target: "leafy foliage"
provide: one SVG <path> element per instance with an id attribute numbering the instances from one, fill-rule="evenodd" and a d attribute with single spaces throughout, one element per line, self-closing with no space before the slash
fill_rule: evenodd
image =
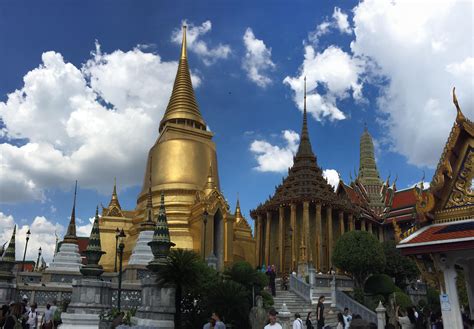
<path id="1" fill-rule="evenodd" d="M 383 271 L 386 274 L 395 279 L 395 283 L 398 287 L 402 288 L 406 287 L 408 282 L 413 280 L 417 278 L 420 274 L 419 270 L 414 261 L 410 258 L 402 255 L 399 249 L 396 248 L 396 242 L 392 240 L 389 240 L 382 243 L 383 249 L 385 255 L 386 261 L 385 267 Z"/>
<path id="2" fill-rule="evenodd" d="M 263 295 L 265 305 L 273 304 L 273 298 L 262 290 L 269 283 L 266 275 L 254 269 L 247 262 L 238 262 L 226 270 L 223 275 L 206 265 L 197 254 L 190 250 L 172 249 L 167 264 L 158 271 L 158 284 L 173 285 L 176 289 L 176 308 L 175 325 L 175 329 L 188 328 L 200 328 L 207 322 L 212 312 L 217 311 L 222 315 L 226 323 L 231 324 L 237 328 L 249 328 L 248 316 L 252 303 L 252 286 L 255 290 L 255 294 Z"/>
<path id="3" fill-rule="evenodd" d="M 342 235 L 337 241 L 335 245 L 332 259 L 335 266 L 351 274 L 355 282 L 356 287 L 362 288 L 367 277 L 371 274 L 378 273 L 384 269 L 386 261 L 384 253 L 380 243 L 375 236 L 365 231 L 351 231 Z"/>
<path id="4" fill-rule="evenodd" d="M 385 301 L 389 295 L 394 292 L 396 287 L 392 280 L 392 278 L 385 274 L 377 274 L 369 277 L 365 283 L 364 289 L 366 293 L 373 295 L 380 295 L 384 296 Z"/>
<path id="5" fill-rule="evenodd" d="M 413 306 L 413 304 L 410 298 L 406 293 L 399 291 L 398 291 L 393 294 L 393 296 L 394 300 L 396 304 L 396 305 L 400 306 L 400 309 L 404 310 L 409 307 Z"/>

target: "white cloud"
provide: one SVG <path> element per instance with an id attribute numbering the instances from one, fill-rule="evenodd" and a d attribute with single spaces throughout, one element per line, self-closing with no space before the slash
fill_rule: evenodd
<path id="1" fill-rule="evenodd" d="M 339 8 L 334 6 L 333 16 L 332 14 L 332 20 L 327 18 L 320 24 L 316 27 L 315 31 L 309 32 L 309 41 L 316 45 L 318 44 L 320 37 L 327 34 L 331 32 L 331 30 L 336 29 L 341 33 L 347 34 L 351 34 L 352 30 L 350 24 L 348 20 L 348 15 Z"/>
<path id="2" fill-rule="evenodd" d="M 327 169 L 323 170 L 323 176 L 327 181 L 334 189 L 334 191 L 337 187 L 339 183 L 340 177 L 339 173 L 336 170 L 332 169 Z"/>
<path id="3" fill-rule="evenodd" d="M 340 8 L 336 7 L 334 9 L 333 16 L 332 16 L 335 22 L 338 29 L 341 33 L 351 34 L 352 32 L 350 25 L 348 21 L 348 15 L 343 12 Z"/>
<path id="4" fill-rule="evenodd" d="M 208 66 L 214 64 L 217 60 L 228 58 L 231 53 L 231 49 L 229 45 L 219 44 L 215 47 L 209 47 L 207 43 L 200 38 L 212 30 L 212 23 L 208 20 L 204 22 L 199 26 L 197 26 L 184 20 L 181 25 L 187 26 L 187 49 L 197 54 L 204 64 Z M 182 27 L 179 27 L 172 32 L 172 41 L 177 44 L 181 45 L 182 41 Z"/>
<path id="5" fill-rule="evenodd" d="M 36 216 L 30 225 L 22 225 L 18 223 L 16 238 L 16 249 L 15 251 L 17 260 L 22 260 L 26 241 L 26 232 L 30 229 L 31 234 L 26 255 L 26 260 L 32 260 L 36 262 L 38 254 L 38 249 L 42 247 L 42 254 L 46 262 L 50 262 L 53 258 L 56 242 L 55 231 L 60 237 L 65 230 L 63 226 L 58 223 L 54 223 L 43 216 Z M 0 212 L 0 243 L 3 244 L 5 242 L 10 240 L 15 221 L 13 217 Z"/>
<path id="6" fill-rule="evenodd" d="M 275 66 L 271 59 L 271 48 L 268 48 L 262 40 L 256 38 L 251 28 L 247 28 L 243 38 L 244 43 L 246 50 L 245 56 L 242 62 L 242 67 L 246 72 L 248 78 L 260 87 L 264 88 L 273 81 L 267 76 L 267 71 L 273 69 Z"/>
<path id="7" fill-rule="evenodd" d="M 7 143 L 0 144 L 0 202 L 13 202 L 37 200 L 45 201 L 45 191 L 49 188 L 69 188 L 76 177 L 81 187 L 97 189 L 103 193 L 109 193 L 114 176 L 120 176 L 120 186 L 125 187 L 140 184 L 147 152 L 157 134 L 157 129 L 170 95 L 177 67 L 177 62 L 163 62 L 159 55 L 135 49 L 125 52 L 118 50 L 108 54 L 102 53 L 97 45 L 97 50 L 81 69 L 66 62 L 60 53 L 51 51 L 43 53 L 41 65 L 26 74 L 22 88 L 9 94 L 6 102 L 0 102 L 0 117 L 6 126 L 8 137 L 27 139 L 27 143 L 19 146 Z M 199 77 L 193 76 L 193 86 L 199 86 Z"/>
<path id="8" fill-rule="evenodd" d="M 303 96 L 304 76 L 307 80 L 307 110 L 312 114 L 315 119 L 320 120 L 326 118 L 331 121 L 336 120 L 342 120 L 347 117 L 337 106 L 337 100 L 345 99 L 351 95 L 357 101 L 363 101 L 362 91 L 363 83 L 360 76 L 364 73 L 363 61 L 350 55 L 339 48 L 333 45 L 327 48 L 321 53 L 316 53 L 314 47 L 308 44 L 305 48 L 305 58 L 296 77 L 286 77 L 283 82 L 290 86 L 295 93 L 294 100 L 301 111 L 303 108 Z M 325 91 L 324 93 L 316 91 L 318 87 L 324 87 Z"/>
<path id="9" fill-rule="evenodd" d="M 472 3 L 464 1 L 448 1 L 418 2 L 366 0 L 354 8 L 354 27 L 355 39 L 351 45 L 354 54 L 366 58 L 371 75 L 385 77 L 388 82 L 382 89 L 381 96 L 378 101 L 378 109 L 381 114 L 381 121 L 385 127 L 389 144 L 393 150 L 407 157 L 409 163 L 417 165 L 435 167 L 454 120 L 456 112 L 452 103 L 451 89 L 455 86 L 460 104 L 465 114 L 470 118 L 474 118 L 474 80 L 473 37 L 466 32 L 474 29 L 472 17 Z"/>
<path id="10" fill-rule="evenodd" d="M 282 130 L 282 136 L 285 141 L 285 146 L 280 146 L 274 145 L 264 140 L 254 140 L 250 146 L 250 151 L 255 155 L 258 165 L 255 169 L 261 172 L 285 172 L 293 163 L 293 158 L 298 148 L 299 134 L 291 130 Z"/>

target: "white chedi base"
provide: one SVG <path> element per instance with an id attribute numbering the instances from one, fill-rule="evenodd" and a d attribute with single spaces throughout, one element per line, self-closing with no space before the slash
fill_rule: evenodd
<path id="1" fill-rule="evenodd" d="M 71 243 L 63 243 L 60 248 L 59 252 L 55 255 L 53 260 L 49 266 L 48 271 L 57 271 L 78 272 L 82 266 L 82 261 L 81 257 L 79 253 L 79 248 L 77 244 Z"/>
<path id="2" fill-rule="evenodd" d="M 64 311 L 61 315 L 62 324 L 58 327 L 61 329 L 95 329 L 99 328 L 99 314 L 89 314 L 81 313 L 83 314 L 73 313 L 65 313 Z"/>
<path id="3" fill-rule="evenodd" d="M 153 259 L 153 255 L 150 247 L 148 244 L 153 238 L 154 231 L 142 231 L 140 233 L 130 259 L 127 265 L 141 265 L 146 266 Z"/>

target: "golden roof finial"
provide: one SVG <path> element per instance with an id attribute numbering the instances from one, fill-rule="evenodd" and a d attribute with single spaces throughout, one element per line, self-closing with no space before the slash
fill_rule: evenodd
<path id="1" fill-rule="evenodd" d="M 187 46 L 186 35 L 187 27 L 188 26 L 184 25 L 182 27 L 182 42 L 181 55 L 181 59 L 187 59 Z"/>
<path id="2" fill-rule="evenodd" d="M 181 52 L 178 68 L 171 96 L 163 118 L 160 123 L 159 131 L 162 131 L 166 123 L 171 122 L 169 123 L 181 124 L 202 130 L 206 130 L 206 126 L 205 122 L 201 116 L 192 85 L 191 76 L 188 64 L 186 44 L 186 26 L 183 26 L 183 36 Z"/>
<path id="3" fill-rule="evenodd" d="M 121 207 L 118 198 L 116 184 L 116 177 L 114 177 L 114 185 L 111 200 L 109 204 L 108 209 L 109 211 L 113 209 L 115 207 L 121 210 Z"/>
<path id="4" fill-rule="evenodd" d="M 456 122 L 460 124 L 461 123 L 467 120 L 462 112 L 457 99 L 455 91 L 455 87 L 453 87 L 453 102 L 455 106 L 457 111 Z"/>
<path id="5" fill-rule="evenodd" d="M 63 241 L 66 243 L 77 243 L 76 229 L 75 216 L 76 199 L 77 193 L 77 181 L 76 179 L 75 186 L 73 204 L 70 221 L 68 227 L 66 234 Z"/>
<path id="6" fill-rule="evenodd" d="M 237 194 L 237 198 L 235 214 L 236 219 L 238 219 L 242 218 L 241 210 L 240 205 L 239 197 Z"/>

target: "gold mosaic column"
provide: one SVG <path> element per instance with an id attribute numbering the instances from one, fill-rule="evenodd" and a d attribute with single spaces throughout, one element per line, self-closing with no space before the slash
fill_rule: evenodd
<path id="1" fill-rule="evenodd" d="M 317 263 L 317 269 L 319 272 L 322 268 L 322 227 L 321 208 L 321 204 L 319 203 L 317 204 L 316 205 L 316 243 Z"/>
<path id="2" fill-rule="evenodd" d="M 267 211 L 266 216 L 266 228 L 265 247 L 265 262 L 267 266 L 270 264 L 270 240 L 271 220 L 271 212 Z"/>
<path id="3" fill-rule="evenodd" d="M 290 218 L 291 222 L 292 234 L 291 248 L 292 260 L 292 269 L 290 270 L 295 271 L 296 269 L 296 219 L 296 205 L 291 203 L 290 207 L 291 213 Z"/>
<path id="4" fill-rule="evenodd" d="M 366 231 L 366 221 L 365 219 L 361 219 L 360 226 L 361 224 L 361 229 L 359 230 L 363 231 Z"/>
<path id="5" fill-rule="evenodd" d="M 280 263 L 279 265 L 279 269 L 278 269 L 280 273 L 284 271 L 284 238 L 285 234 L 284 227 L 284 207 L 280 204 L 279 211 L 279 259 Z"/>
<path id="6" fill-rule="evenodd" d="M 309 248 L 310 244 L 309 223 L 309 202 L 304 200 L 303 205 L 303 231 L 302 238 L 304 234 L 304 246 L 306 250 L 306 251 L 305 259 L 301 260 L 307 263 L 310 257 L 311 259 L 311 248 Z"/>
<path id="7" fill-rule="evenodd" d="M 328 206 L 327 211 L 327 216 L 328 236 L 328 268 L 329 270 L 332 266 L 332 262 L 331 257 L 332 259 L 333 239 L 333 231 L 332 212 L 332 208 Z"/>
<path id="8" fill-rule="evenodd" d="M 345 233 L 344 220 L 344 213 L 341 209 L 341 211 L 339 211 L 339 220 L 340 236 L 341 236 Z"/>
<path id="9" fill-rule="evenodd" d="M 348 217 L 349 227 L 349 231 L 353 231 L 355 228 L 353 214 L 349 214 Z"/>
<path id="10" fill-rule="evenodd" d="M 257 217 L 255 227 L 256 247 L 256 261 L 258 266 L 261 266 L 262 264 L 261 254 L 262 250 L 261 245 L 262 241 L 261 237 L 262 231 L 262 219 L 261 215 L 257 215 Z"/>
<path id="11" fill-rule="evenodd" d="M 384 242 L 384 239 L 383 228 L 384 227 L 380 226 L 378 228 L 378 234 L 379 240 L 380 242 Z"/>

